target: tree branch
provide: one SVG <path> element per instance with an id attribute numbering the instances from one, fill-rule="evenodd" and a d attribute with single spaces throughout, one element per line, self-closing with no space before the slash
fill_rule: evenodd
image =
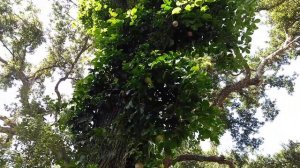
<path id="1" fill-rule="evenodd" d="M 3 40 L 0 40 L 3 46 L 12 56 L 13 58 L 14 56 L 14 55 L 13 51 L 9 49 L 9 48 L 5 43 Z"/>
<path id="2" fill-rule="evenodd" d="M 273 63 L 275 61 L 276 57 L 280 55 L 281 54 L 282 54 L 288 49 L 296 42 L 299 40 L 300 40 L 300 36 L 297 37 L 292 40 L 291 41 L 288 37 L 287 39 L 284 43 L 280 48 L 263 59 L 259 65 L 256 72 L 256 77 L 261 78 L 264 73 L 264 68 L 265 70 L 266 65 Z"/>
<path id="3" fill-rule="evenodd" d="M 0 40 L 4 48 L 6 48 L 6 51 L 7 49 L 9 53 L 13 55 L 12 51 L 11 51 L 5 43 L 1 40 Z M 2 58 L 0 56 L 0 62 L 1 62 L 6 65 L 8 64 L 8 62 Z"/>
<path id="4" fill-rule="evenodd" d="M 169 168 L 172 165 L 176 164 L 177 162 L 190 161 L 207 162 L 212 162 L 220 164 L 224 164 L 229 166 L 229 168 L 235 168 L 234 162 L 225 158 L 225 157 L 221 155 L 222 156 L 207 156 L 192 154 L 184 154 L 186 155 L 181 155 L 172 160 L 173 159 L 168 159 L 164 160 L 164 166 L 165 168 Z"/>
<path id="5" fill-rule="evenodd" d="M 78 7 L 77 3 L 75 3 L 75 2 L 71 0 L 66 0 L 70 2 L 75 6 Z"/>
<path id="6" fill-rule="evenodd" d="M 222 107 L 225 100 L 231 93 L 240 91 L 243 89 L 253 85 L 259 85 L 265 71 L 265 67 L 270 64 L 272 64 L 275 60 L 276 62 L 277 57 L 282 54 L 287 50 L 292 47 L 293 44 L 299 40 L 300 40 L 300 35 L 292 40 L 288 38 L 280 48 L 269 55 L 262 60 L 259 64 L 256 70 L 255 77 L 251 78 L 251 74 L 246 75 L 246 77 L 239 81 L 232 84 L 228 85 L 221 90 L 217 96 L 213 104 L 219 107 Z M 250 73 L 249 69 L 248 68 L 248 73 Z"/>
<path id="7" fill-rule="evenodd" d="M 51 66 L 44 67 L 37 70 L 28 78 L 33 78 L 34 80 L 39 78 L 40 77 L 42 73 L 40 72 L 46 71 L 50 69 L 56 68 L 60 66 L 55 65 L 51 65 Z"/>
<path id="8" fill-rule="evenodd" d="M 12 70 L 16 73 L 18 78 L 22 81 L 23 85 L 25 83 L 28 83 L 28 81 L 27 77 L 22 71 L 18 70 L 14 67 L 12 67 Z M 0 41 L 5 49 L 10 53 L 13 58 L 15 57 L 15 56 L 12 50 L 10 50 L 8 46 L 3 42 L 5 41 L 0 40 Z M 0 57 L 0 62 L 1 62 L 6 65 L 8 65 L 8 61 L 7 61 Z"/>
<path id="9" fill-rule="evenodd" d="M 214 105 L 219 106 L 217 107 L 222 107 L 225 100 L 230 94 L 234 92 L 238 92 L 245 88 L 246 88 L 253 85 L 258 85 L 260 83 L 260 79 L 255 77 L 256 78 L 249 79 L 251 78 L 245 78 L 235 83 L 229 85 L 222 89 L 218 95 L 214 103 Z"/>
<path id="10" fill-rule="evenodd" d="M 66 72 L 65 76 L 59 79 L 55 86 L 55 92 L 57 96 L 58 103 L 59 105 L 61 104 L 61 100 L 62 98 L 58 88 L 59 88 L 59 85 L 64 81 L 68 79 L 70 75 L 73 71 L 75 67 L 75 66 L 78 62 L 83 53 L 92 45 L 89 45 L 89 37 L 85 37 L 83 46 L 81 48 L 77 55 L 76 54 L 75 59 L 73 63 L 71 63 L 71 66 L 68 72 Z"/>
<path id="11" fill-rule="evenodd" d="M 0 58 L 0 62 L 1 62 L 6 65 L 9 63 L 1 57 Z"/>

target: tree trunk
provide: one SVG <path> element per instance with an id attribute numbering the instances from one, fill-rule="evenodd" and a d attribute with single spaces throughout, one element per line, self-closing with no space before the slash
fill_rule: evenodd
<path id="1" fill-rule="evenodd" d="M 110 144 L 111 145 L 105 144 L 103 144 L 103 146 L 107 146 L 105 148 L 101 153 L 99 164 L 99 168 L 125 168 L 128 155 L 127 145 L 124 142 L 116 140 L 116 141 Z"/>

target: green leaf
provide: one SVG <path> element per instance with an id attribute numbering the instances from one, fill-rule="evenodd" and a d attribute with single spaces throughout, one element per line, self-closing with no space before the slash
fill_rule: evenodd
<path id="1" fill-rule="evenodd" d="M 111 17 L 115 17 L 118 16 L 118 13 L 114 12 L 111 8 L 109 11 L 109 12 L 111 16 Z"/>
<path id="2" fill-rule="evenodd" d="M 172 9 L 172 7 L 165 4 L 162 4 L 161 7 L 164 11 L 168 11 Z"/>
<path id="3" fill-rule="evenodd" d="M 196 65 L 192 67 L 191 70 L 197 72 L 195 71 L 199 71 L 200 68 L 199 65 Z"/>
<path id="4" fill-rule="evenodd" d="M 171 2 L 173 1 L 169 0 L 163 0 L 164 4 L 171 5 Z"/>
<path id="5" fill-rule="evenodd" d="M 173 9 L 172 12 L 173 16 L 175 14 L 179 14 L 181 12 L 181 8 L 179 7 L 177 7 Z"/>
<path id="6" fill-rule="evenodd" d="M 211 3 L 217 1 L 215 0 L 205 0 L 205 2 Z"/>
<path id="7" fill-rule="evenodd" d="M 262 20 L 259 19 L 256 19 L 255 18 L 254 23 L 258 23 Z"/>
<path id="8" fill-rule="evenodd" d="M 193 8 L 193 6 L 189 5 L 188 4 L 185 8 L 186 11 L 191 11 Z"/>
<path id="9" fill-rule="evenodd" d="M 137 8 L 136 7 L 131 10 L 131 15 L 135 15 L 137 11 Z"/>
<path id="10" fill-rule="evenodd" d="M 204 2 L 204 0 L 196 0 L 195 3 L 196 6 L 201 6 Z"/>
<path id="11" fill-rule="evenodd" d="M 207 5 L 205 5 L 201 7 L 200 11 L 205 12 L 210 9 L 209 8 Z"/>
<path id="12" fill-rule="evenodd" d="M 102 7 L 101 3 L 99 2 L 96 3 L 95 1 L 95 11 L 101 11 Z"/>
<path id="13" fill-rule="evenodd" d="M 176 6 L 181 6 L 186 4 L 188 2 L 186 0 L 184 1 L 176 1 Z"/>

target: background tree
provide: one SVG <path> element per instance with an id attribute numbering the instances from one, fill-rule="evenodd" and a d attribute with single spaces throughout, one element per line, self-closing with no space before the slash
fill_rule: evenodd
<path id="1" fill-rule="evenodd" d="M 289 168 L 299 167 L 300 163 L 299 143 L 297 142 L 290 141 L 282 146 L 284 148 L 272 155 L 262 155 L 254 156 L 254 159 L 249 159 L 249 155 L 245 154 L 241 155 L 233 151 L 230 153 L 225 154 L 225 158 L 231 158 L 235 163 L 237 167 L 244 168 L 282 168 L 282 167 Z M 210 156 L 219 155 L 217 150 L 214 146 L 207 152 L 202 151 L 198 143 L 195 143 L 191 140 L 189 140 L 184 142 L 182 146 L 179 148 L 177 153 L 178 155 L 185 154 L 192 154 L 192 155 L 196 153 L 202 155 Z M 185 161 L 187 162 L 182 162 L 178 164 L 174 165 L 174 167 L 179 168 L 222 168 L 227 166 L 219 164 L 215 164 L 202 162 L 192 161 Z"/>
<path id="2" fill-rule="evenodd" d="M 246 167 L 257 168 L 271 167 L 278 168 L 283 167 L 290 168 L 299 167 L 300 165 L 300 146 L 298 142 L 295 142 L 291 141 L 287 144 L 283 146 L 285 147 L 280 151 L 272 156 L 258 156 L 255 160 L 250 162 Z"/>
<path id="3" fill-rule="evenodd" d="M 16 102 L 6 106 L 6 111 L 10 112 L 10 116 L 0 116 L 4 125 L 0 127 L 1 135 L 1 165 L 11 167 L 46 167 L 63 162 L 69 163 L 72 155 L 67 133 L 59 130 L 58 123 L 50 120 L 56 120 L 63 106 L 65 101 L 59 89 L 60 84 L 68 79 L 74 82 L 80 78 L 83 73 L 84 59 L 83 55 L 87 53 L 90 46 L 90 41 L 88 37 L 81 29 L 80 25 L 71 16 L 70 11 L 77 7 L 68 2 L 53 1 L 53 6 L 52 21 L 48 32 L 44 29 L 42 24 L 37 15 L 38 11 L 31 1 L 5 0 L 0 3 L 0 41 L 2 45 L 0 59 L 1 70 L 0 77 L 0 88 L 5 90 L 12 87 L 18 87 L 19 89 Z M 52 99 L 49 95 L 45 95 L 45 80 L 51 78 L 54 74 L 58 74 L 59 78 L 55 83 L 55 91 L 57 98 Z M 34 54 L 41 45 L 47 45 L 48 53 L 38 57 L 44 57 L 42 62 L 35 66 L 31 60 L 38 56 Z"/>

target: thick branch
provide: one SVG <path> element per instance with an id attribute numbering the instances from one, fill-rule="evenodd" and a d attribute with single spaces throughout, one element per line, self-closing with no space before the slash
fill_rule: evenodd
<path id="1" fill-rule="evenodd" d="M 271 64 L 276 61 L 277 57 L 284 53 L 287 50 L 292 47 L 292 45 L 300 39 L 300 35 L 299 37 L 297 37 L 292 40 L 287 40 L 280 48 L 263 59 L 257 67 L 255 77 L 251 78 L 249 77 L 252 75 L 246 74 L 246 77 L 239 81 L 235 83 L 228 85 L 222 89 L 215 100 L 214 105 L 221 107 L 222 107 L 225 100 L 230 94 L 234 92 L 238 92 L 247 87 L 254 85 L 256 86 L 259 85 L 265 71 L 265 67 L 270 64 Z M 248 73 L 250 72 L 248 69 Z"/>
<path id="2" fill-rule="evenodd" d="M 189 161 L 207 162 L 211 162 L 215 163 L 228 165 L 231 168 L 235 168 L 233 161 L 229 160 L 228 160 L 223 156 L 207 156 L 191 154 L 187 154 L 185 155 L 181 155 L 176 158 L 172 160 L 165 160 L 164 162 L 164 166 L 165 168 L 169 168 L 172 164 L 173 165 L 178 162 Z"/>
<path id="3" fill-rule="evenodd" d="M 284 53 L 287 50 L 296 42 L 299 40 L 300 40 L 300 36 L 297 37 L 290 41 L 288 38 L 287 40 L 283 45 L 283 46 L 279 48 L 279 49 L 272 53 L 262 60 L 257 69 L 256 73 L 256 77 L 261 78 L 264 73 L 264 68 L 265 70 L 266 65 L 273 63 L 279 55 Z"/>
<path id="4" fill-rule="evenodd" d="M 260 83 L 260 79 L 258 78 L 251 78 L 253 79 L 247 78 L 245 78 L 235 83 L 229 85 L 222 89 L 220 93 L 218 95 L 214 103 L 214 105 L 219 106 L 217 107 L 222 107 L 225 100 L 231 93 L 241 91 L 243 89 L 253 85 L 258 85 Z"/>

